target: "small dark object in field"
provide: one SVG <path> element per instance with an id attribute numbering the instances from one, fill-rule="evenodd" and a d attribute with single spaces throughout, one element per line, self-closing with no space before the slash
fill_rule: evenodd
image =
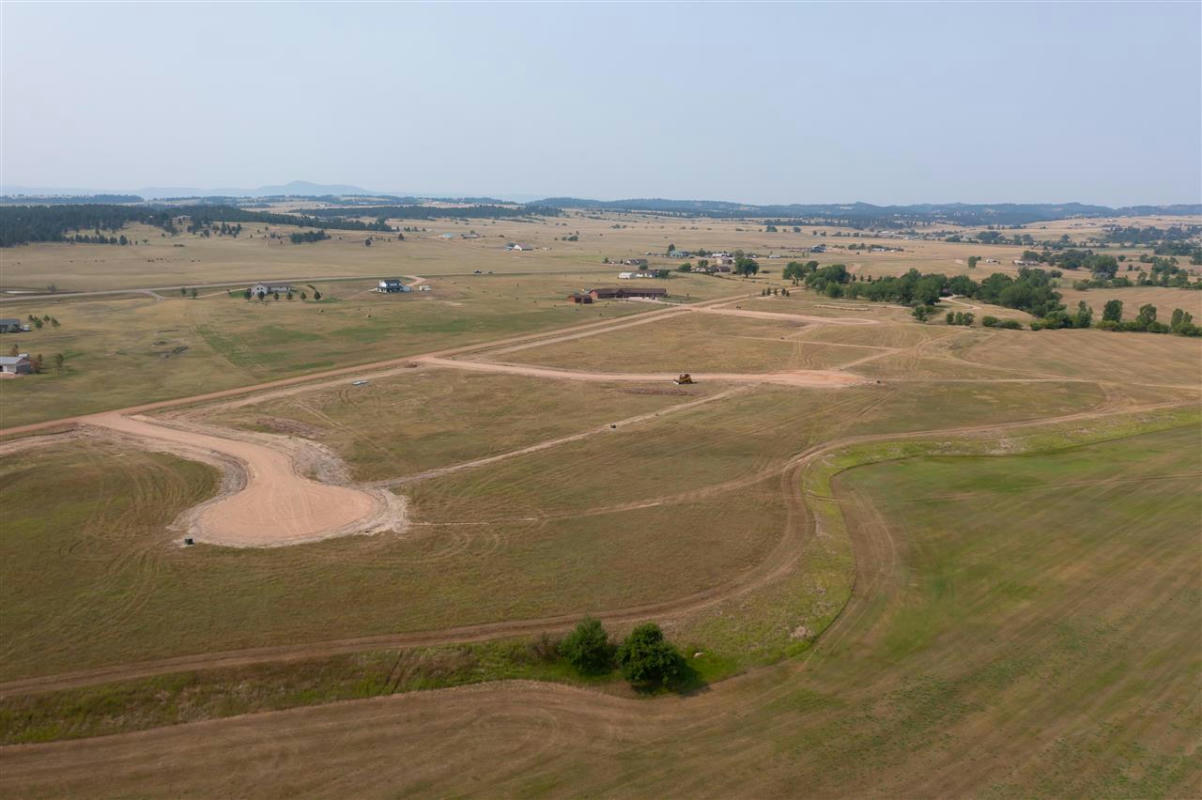
<path id="1" fill-rule="evenodd" d="M 184 540 L 184 544 L 187 546 L 191 546 L 195 544 L 194 539 L 191 537 L 186 537 Z"/>

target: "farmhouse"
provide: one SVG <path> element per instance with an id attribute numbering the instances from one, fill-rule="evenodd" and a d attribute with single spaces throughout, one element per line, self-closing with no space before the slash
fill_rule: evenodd
<path id="1" fill-rule="evenodd" d="M 385 279 L 379 281 L 375 291 L 382 293 L 407 293 L 411 291 L 411 288 L 403 283 L 398 279 Z"/>
<path id="2" fill-rule="evenodd" d="M 510 242 L 506 245 L 506 249 L 510 251 L 530 251 L 535 248 L 531 245 L 523 243 Z"/>
<path id="3" fill-rule="evenodd" d="M 648 264 L 648 260 L 644 258 L 627 258 L 621 262 L 623 265 L 639 267 L 646 267 Z"/>
<path id="4" fill-rule="evenodd" d="M 627 280 L 635 278 L 635 273 L 629 271 L 619 272 L 618 277 L 621 280 Z"/>
<path id="5" fill-rule="evenodd" d="M 647 298 L 656 298 L 665 296 L 669 293 L 663 288 L 617 287 L 591 288 L 588 293 L 593 300 L 606 299 Z"/>
<path id="6" fill-rule="evenodd" d="M 568 300 L 576 304 L 593 304 L 593 296 L 586 293 L 575 292 L 567 296 Z"/>
<path id="7" fill-rule="evenodd" d="M 22 353 L 15 356 L 0 356 L 0 374 L 9 375 L 14 375 L 29 374 L 33 372 L 33 368 L 32 363 L 27 353 Z"/>
<path id="8" fill-rule="evenodd" d="M 0 333 L 10 333 L 21 332 L 22 328 L 22 324 L 20 320 L 15 318 L 0 318 Z"/>
<path id="9" fill-rule="evenodd" d="M 286 294 L 292 291 L 291 285 L 272 285 L 261 282 L 250 287 L 251 296 L 264 296 L 276 294 Z"/>

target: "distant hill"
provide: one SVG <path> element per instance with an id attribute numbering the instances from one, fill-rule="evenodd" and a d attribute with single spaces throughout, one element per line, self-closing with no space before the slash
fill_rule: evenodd
<path id="1" fill-rule="evenodd" d="M 378 192 L 373 192 L 353 185 L 321 184 L 305 181 L 293 181 L 286 184 L 261 186 L 256 188 L 226 188 L 204 189 L 193 187 L 146 187 L 136 192 L 150 200 L 170 198 L 184 198 L 208 196 L 239 198 L 285 196 L 313 197 L 326 196 L 359 195 L 380 196 Z"/>
<path id="2" fill-rule="evenodd" d="M 971 204 L 959 203 L 880 206 L 861 202 L 846 204 L 812 204 L 756 205 L 717 201 L 672 200 L 655 198 L 602 201 L 556 196 L 538 201 L 537 205 L 561 208 L 591 209 L 719 218 L 773 218 L 783 220 L 806 220 L 839 221 L 856 226 L 873 225 L 896 227 L 941 222 L 971 225 L 1016 225 L 1074 217 L 1085 217 L 1202 214 L 1202 204 L 1146 205 L 1115 208 L 1077 203 L 1049 204 Z"/>

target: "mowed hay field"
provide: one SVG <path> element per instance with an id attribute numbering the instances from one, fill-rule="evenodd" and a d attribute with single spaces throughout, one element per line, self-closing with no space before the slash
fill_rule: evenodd
<path id="1" fill-rule="evenodd" d="M 31 451 L 5 470 L 0 490 L 7 509 L 2 543 L 5 574 L 0 589 L 5 610 L 0 628 L 6 647 L 2 680 L 177 655 L 263 645 L 295 643 L 597 611 L 684 597 L 734 577 L 759 562 L 781 533 L 783 506 L 775 484 L 684 506 L 631 509 L 610 514 L 498 520 L 427 520 L 402 534 L 351 537 L 286 548 L 245 550 L 205 546 L 180 548 L 165 525 L 216 486 L 213 479 L 189 482 L 194 470 L 189 462 L 174 462 L 183 471 L 171 484 L 194 487 L 191 493 L 153 490 L 154 482 L 170 462 L 111 444 L 93 443 Z M 74 501 L 46 505 L 37 499 L 69 492 Z M 660 573 L 664 563 L 677 564 L 670 577 Z"/>
<path id="2" fill-rule="evenodd" d="M 754 372 L 805 369 L 831 369 L 878 351 L 869 346 L 830 346 L 819 343 L 802 343 L 796 339 L 806 328 L 803 322 L 750 319 L 713 313 L 688 313 L 651 324 L 559 343 L 507 347 L 484 354 L 491 360 L 555 367 L 610 372 L 671 371 L 688 372 L 725 371 Z"/>
<path id="3" fill-rule="evenodd" d="M 7 787 L 21 796 L 156 794 L 169 787 L 174 796 L 209 796 L 240 792 L 263 796 L 406 796 L 657 795 L 786 797 L 804 789 L 815 796 L 1192 797 L 1202 792 L 1202 771 L 1193 755 L 1201 719 L 1196 699 L 1202 619 L 1198 595 L 1202 564 L 1182 555 L 1196 549 L 1200 461 L 1195 424 L 1186 427 L 1020 456 L 908 458 L 856 468 L 835 480 L 859 552 L 875 554 L 847 610 L 803 662 L 755 672 L 687 700 L 651 701 L 541 684 L 491 685 L 445 692 L 417 693 L 88 740 L 71 746 L 34 745 L 0 751 Z M 271 763 L 273 780 L 264 783 L 261 764 Z"/>
<path id="4" fill-rule="evenodd" d="M 4 562 L 14 570 L 0 581 L 1 600 L 13 611 L 1 620 L 5 640 L 13 643 L 4 678 L 216 650 L 462 626 L 673 601 L 730 581 L 756 566 L 783 535 L 785 499 L 778 477 L 788 457 L 840 435 L 931 429 L 1060 415 L 1096 406 L 1105 398 L 1094 386 L 1072 383 L 1056 386 L 962 385 L 934 395 L 921 387 L 864 386 L 838 391 L 762 388 L 597 434 L 582 440 L 402 487 L 414 524 L 402 534 L 352 537 L 277 549 L 179 548 L 164 525 L 196 501 L 137 489 L 147 482 L 138 452 L 90 438 L 23 452 L 10 463 L 0 494 L 7 511 Z M 302 415 L 306 425 L 324 424 L 334 448 L 346 446 L 351 465 L 385 474 L 386 460 L 356 461 L 357 445 L 336 424 Z M 469 455 L 453 437 L 450 449 L 415 447 L 429 465 Z M 380 430 L 380 446 L 403 450 L 410 438 L 402 425 Z M 646 396 L 622 394 L 607 401 L 645 408 Z M 60 618 L 93 633 L 81 639 L 58 627 Z M 48 505 L 37 500 L 64 494 L 78 502 Z M 398 475 L 410 469 L 399 459 Z"/>
<path id="5" fill-rule="evenodd" d="M 397 478 L 470 460 L 494 456 L 626 419 L 702 400 L 718 392 L 720 387 L 677 387 L 670 385 L 613 385 L 548 381 L 512 376 L 422 367 L 356 387 L 346 380 L 325 389 L 288 390 L 273 400 L 269 394 L 197 412 L 208 422 L 266 432 L 299 435 L 331 447 L 350 465 L 353 479 L 363 481 Z"/>

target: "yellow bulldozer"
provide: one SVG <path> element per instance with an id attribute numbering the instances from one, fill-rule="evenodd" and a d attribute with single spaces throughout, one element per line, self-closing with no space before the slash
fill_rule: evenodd
<path id="1" fill-rule="evenodd" d="M 681 373 L 678 378 L 674 379 L 674 383 L 678 385 L 690 385 L 695 384 L 689 373 Z"/>

